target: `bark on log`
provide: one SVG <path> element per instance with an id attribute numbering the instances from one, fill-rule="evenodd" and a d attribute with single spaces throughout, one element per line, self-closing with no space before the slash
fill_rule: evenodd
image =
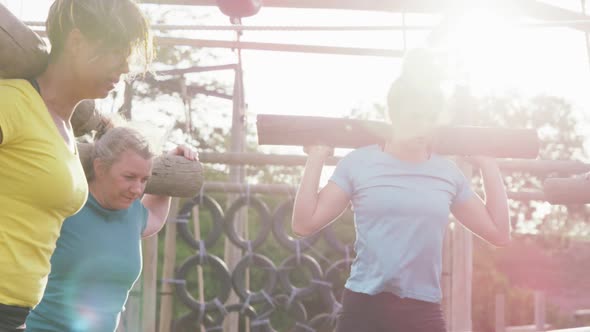
<path id="1" fill-rule="evenodd" d="M 104 116 L 96 109 L 94 100 L 84 100 L 77 104 L 71 119 L 72 128 L 76 137 L 82 136 L 94 130 L 98 130 L 110 125 L 110 120 Z"/>
<path id="2" fill-rule="evenodd" d="M 163 155 L 154 158 L 152 176 L 149 180 L 144 193 L 177 197 L 193 197 L 199 194 L 203 181 L 203 174 L 200 162 L 191 161 L 179 156 L 174 156 Z M 83 165 L 90 165 L 89 161 L 92 145 L 85 143 L 78 143 L 78 151 Z"/>
<path id="3" fill-rule="evenodd" d="M 47 45 L 42 38 L 22 22 L 0 3 L 0 79 L 21 78 L 33 78 L 39 75 L 44 70 L 47 65 L 49 53 Z M 95 108 L 94 100 L 84 100 L 78 104 L 72 118 L 72 124 L 76 138 L 107 124 L 108 120 L 99 113 Z"/>
<path id="4" fill-rule="evenodd" d="M 583 178 L 549 178 L 544 181 L 543 188 L 547 201 L 553 204 L 590 204 L 590 180 Z"/>
<path id="5" fill-rule="evenodd" d="M 0 2 L 0 78 L 32 78 L 38 76 L 46 67 L 48 60 L 48 48 L 44 41 L 33 31 L 23 23 L 4 6 Z"/>
<path id="6" fill-rule="evenodd" d="M 392 131 L 391 126 L 383 122 L 348 119 L 304 116 L 287 116 L 262 114 L 257 116 L 258 141 L 259 145 L 288 145 L 305 146 L 319 144 L 340 148 L 356 148 L 372 144 L 383 143 Z M 512 129 L 481 127 L 469 127 L 449 126 L 436 129 L 433 150 L 440 154 L 465 156 L 474 155 L 483 155 L 500 158 L 536 158 L 539 150 L 539 140 L 535 130 L 523 129 Z"/>

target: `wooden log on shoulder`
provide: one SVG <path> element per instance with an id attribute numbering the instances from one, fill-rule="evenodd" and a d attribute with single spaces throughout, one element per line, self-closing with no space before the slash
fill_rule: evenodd
<path id="1" fill-rule="evenodd" d="M 48 46 L 41 37 L 22 22 L 0 3 L 0 79 L 21 78 L 33 78 L 39 75 L 46 67 L 49 59 Z M 72 126 L 76 137 L 82 136 L 105 125 L 110 121 L 96 110 L 94 100 L 84 100 L 78 104 L 72 118 Z"/>
<path id="2" fill-rule="evenodd" d="M 175 156 L 163 155 L 154 158 L 152 171 L 152 175 L 148 181 L 145 192 L 149 194 L 177 197 L 193 197 L 199 194 L 203 181 L 203 174 L 202 167 L 200 162 L 192 161 L 180 156 Z M 90 165 L 89 161 L 92 144 L 84 143 L 78 143 L 78 149 L 81 161 L 83 165 Z"/>
<path id="3" fill-rule="evenodd" d="M 71 123 L 75 136 L 79 137 L 89 133 L 94 130 L 98 130 L 106 126 L 110 126 L 110 120 L 102 114 L 96 109 L 94 100 L 84 100 L 76 105 L 74 113 L 72 114 Z"/>
<path id="4" fill-rule="evenodd" d="M 544 181 L 543 188 L 547 201 L 553 204 L 564 204 L 568 205 L 583 204 L 590 204 L 590 180 L 583 178 L 549 178 Z"/>
<path id="5" fill-rule="evenodd" d="M 292 116 L 261 114 L 257 116 L 258 141 L 259 145 L 287 145 L 304 146 L 322 144 L 337 148 L 356 148 L 368 145 L 382 143 L 391 135 L 392 129 L 390 125 L 383 122 L 336 118 L 304 116 Z M 435 131 L 434 146 L 434 151 L 440 154 L 465 156 L 474 155 L 483 155 L 499 158 L 536 158 L 539 150 L 539 143 L 538 136 L 535 130 L 480 127 L 470 127 L 448 126 L 439 128 Z"/>
<path id="6" fill-rule="evenodd" d="M 13 78 L 32 78 L 37 76 L 46 68 L 48 60 L 48 48 L 44 41 L 33 31 L 23 23 L 4 6 L 0 2 L 0 78 L 6 79 Z"/>

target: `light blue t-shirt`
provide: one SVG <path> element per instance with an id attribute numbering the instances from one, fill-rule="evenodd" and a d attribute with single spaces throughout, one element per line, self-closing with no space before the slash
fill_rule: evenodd
<path id="1" fill-rule="evenodd" d="M 377 144 L 354 150 L 339 162 L 330 180 L 340 187 L 350 196 L 354 211 L 356 235 L 355 247 L 356 257 L 351 268 L 351 273 L 344 287 L 353 291 L 372 295 L 382 292 L 390 292 L 402 298 L 410 298 L 431 302 L 440 302 L 442 297 L 440 282 L 442 262 L 442 247 L 452 205 L 466 200 L 474 195 L 465 176 L 453 162 L 438 155 L 432 154 L 429 160 L 419 163 L 411 163 L 400 160 L 385 152 Z"/>
<path id="2" fill-rule="evenodd" d="M 127 210 L 108 210 L 99 205 L 93 196 L 89 195 L 85 206 L 75 215 L 65 220 L 54 252 L 51 259 L 51 268 L 46 289 L 42 300 L 31 312 L 26 321 L 27 331 L 38 332 L 79 332 L 103 332 L 114 331 L 121 311 L 127 299 L 129 290 L 137 279 L 142 268 L 141 247 L 141 235 L 146 225 L 148 212 L 138 199 Z"/>

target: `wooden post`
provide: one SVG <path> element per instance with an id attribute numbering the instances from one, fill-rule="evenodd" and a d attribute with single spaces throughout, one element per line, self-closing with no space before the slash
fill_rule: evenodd
<path id="1" fill-rule="evenodd" d="M 455 222 L 452 232 L 452 246 L 451 291 L 450 295 L 452 299 L 451 308 L 451 316 L 450 331 L 462 332 L 471 331 L 472 327 L 471 314 L 472 316 L 472 308 L 471 304 L 472 298 L 472 253 L 473 241 L 471 232 L 458 222 Z M 467 179 L 471 179 L 472 167 L 464 163 L 461 167 Z"/>
<path id="2" fill-rule="evenodd" d="M 503 294 L 496 294 L 495 303 L 495 331 L 498 332 L 505 332 L 505 322 L 506 324 L 505 315 L 505 295 Z"/>
<path id="3" fill-rule="evenodd" d="M 122 314 L 118 328 L 116 332 L 142 332 L 142 314 L 141 310 L 142 304 L 142 288 L 143 281 L 141 275 L 139 280 L 135 283 L 130 292 L 129 297 L 125 305 L 125 310 Z"/>
<path id="4" fill-rule="evenodd" d="M 199 205 L 195 205 L 193 208 L 194 238 L 198 241 L 201 239 L 200 230 L 200 222 Z M 199 301 L 203 303 L 205 299 L 204 292 L 204 285 L 203 270 L 201 265 L 197 265 L 197 274 L 198 282 L 199 286 L 198 287 Z M 201 332 L 206 332 L 204 326 L 200 327 Z"/>
<path id="5" fill-rule="evenodd" d="M 241 63 L 235 70 L 232 125 L 231 152 L 245 152 L 246 125 L 246 106 L 244 100 L 244 94 Z M 230 240 L 226 238 L 224 248 L 225 250 L 224 259 L 230 270 L 232 272 L 242 256 L 241 249 L 233 245 Z M 243 166 L 237 165 L 230 166 L 230 181 L 236 183 L 243 183 L 245 180 L 245 171 Z M 239 324 L 238 317 L 231 315 L 225 321 L 223 331 L 232 332 L 238 332 Z M 245 215 L 242 210 L 236 217 L 240 219 L 235 224 L 237 234 L 243 235 L 245 227 Z M 239 303 L 239 297 L 232 291 L 228 299 L 228 303 Z M 237 198 L 235 195 L 228 195 L 228 205 Z"/>
<path id="6" fill-rule="evenodd" d="M 158 243 L 158 236 L 155 235 L 143 240 L 143 258 L 144 262 L 143 269 L 143 291 L 142 332 L 156 332 L 156 313 L 157 291 L 157 283 Z"/>
<path id="7" fill-rule="evenodd" d="M 536 331 L 545 331 L 546 316 L 545 303 L 545 294 L 541 291 L 535 291 L 535 304 L 534 309 L 535 325 Z"/>
<path id="8" fill-rule="evenodd" d="M 121 106 L 118 111 L 118 113 L 122 115 L 126 120 L 130 120 L 132 119 L 132 115 L 133 93 L 133 83 L 125 80 L 124 100 L 123 104 Z"/>
<path id="9" fill-rule="evenodd" d="M 176 237 L 177 233 L 176 228 L 176 222 L 173 221 L 176 217 L 178 213 L 179 199 L 174 197 L 171 202 L 171 207 L 166 226 L 164 245 L 164 258 L 162 270 L 162 280 L 164 280 L 162 284 L 160 300 L 160 313 L 159 332 L 170 332 L 172 319 L 173 297 L 174 288 L 171 283 L 165 281 L 174 279 L 174 272 L 176 261 Z"/>
<path id="10" fill-rule="evenodd" d="M 441 286 L 443 294 L 443 300 L 441 305 L 443 310 L 445 320 L 447 327 L 446 326 L 447 331 L 451 331 L 450 328 L 451 318 L 452 298 L 451 294 L 452 276 L 452 233 L 454 225 L 448 225 L 443 244 L 443 261 L 441 281 Z"/>

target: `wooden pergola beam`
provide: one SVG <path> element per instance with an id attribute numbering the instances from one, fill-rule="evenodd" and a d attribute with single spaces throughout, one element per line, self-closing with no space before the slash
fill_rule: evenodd
<path id="1" fill-rule="evenodd" d="M 451 9 L 456 10 L 461 10 L 467 7 L 477 7 L 483 5 L 496 7 L 503 11 L 513 11 L 518 14 L 536 19 L 550 21 L 580 21 L 589 20 L 590 16 L 536 0 L 519 0 L 507 1 L 475 0 L 471 1 L 459 0 L 368 0 L 361 1 L 355 0 L 266 0 L 263 6 L 271 8 L 332 9 L 396 12 L 441 14 Z M 207 6 L 216 6 L 216 0 L 144 0 L 143 3 L 152 4 Z M 590 31 L 589 25 L 582 22 L 567 24 L 568 27 L 583 31 Z"/>
<path id="2" fill-rule="evenodd" d="M 316 9 L 341 9 L 371 11 L 406 12 L 427 13 L 440 12 L 448 5 L 448 1 L 440 0 L 399 0 L 395 1 L 389 0 L 365 0 L 361 1 L 357 0 L 265 0 L 263 5 L 264 7 L 285 8 Z M 216 0 L 145 0 L 141 3 L 148 4 L 185 5 L 200 6 L 216 6 Z"/>
<path id="3" fill-rule="evenodd" d="M 573 11 L 549 4 L 534 0 L 520 0 L 514 1 L 514 5 L 521 11 L 520 14 L 533 18 L 546 21 L 553 21 L 557 22 L 562 21 L 568 21 L 573 22 L 566 25 L 569 27 L 583 31 L 590 31 L 590 25 L 581 21 L 589 21 L 590 17 L 579 12 Z M 577 23 L 573 21 L 579 21 Z"/>
<path id="4" fill-rule="evenodd" d="M 226 65 L 202 66 L 193 66 L 186 68 L 177 68 L 173 69 L 161 70 L 156 71 L 156 75 L 181 75 L 193 73 L 199 73 L 212 71 L 229 70 L 234 70 L 237 68 L 237 64 L 228 64 Z"/>
<path id="5" fill-rule="evenodd" d="M 541 176 L 550 174 L 571 175 L 580 174 L 590 172 L 590 164 L 583 163 L 579 161 L 567 160 L 514 159 L 513 159 L 498 159 L 498 164 L 501 170 L 505 173 L 523 172 Z M 259 166 L 269 165 L 284 166 L 304 166 L 308 157 L 304 155 L 284 154 L 244 153 L 227 153 L 201 152 L 198 157 L 202 163 L 208 164 L 242 165 Z M 331 157 L 327 160 L 326 165 L 333 166 L 337 164 L 341 157 Z"/>
<path id="6" fill-rule="evenodd" d="M 202 191 L 205 193 L 230 193 L 251 194 L 279 194 L 293 196 L 297 191 L 298 186 L 287 184 L 259 184 L 237 183 L 213 181 L 211 182 L 204 182 Z M 541 191 L 523 191 L 519 192 L 511 191 L 506 194 L 511 200 L 520 201 L 546 201 L 545 194 Z"/>
<path id="7" fill-rule="evenodd" d="M 363 56 L 396 57 L 403 57 L 404 50 L 379 49 L 373 48 L 362 48 L 312 45 L 290 44 L 255 42 L 243 42 L 219 40 L 211 40 L 184 38 L 162 37 L 156 37 L 157 43 L 161 45 L 190 46 L 197 47 L 220 48 L 254 50 L 309 53 L 322 54 L 350 55 Z"/>

